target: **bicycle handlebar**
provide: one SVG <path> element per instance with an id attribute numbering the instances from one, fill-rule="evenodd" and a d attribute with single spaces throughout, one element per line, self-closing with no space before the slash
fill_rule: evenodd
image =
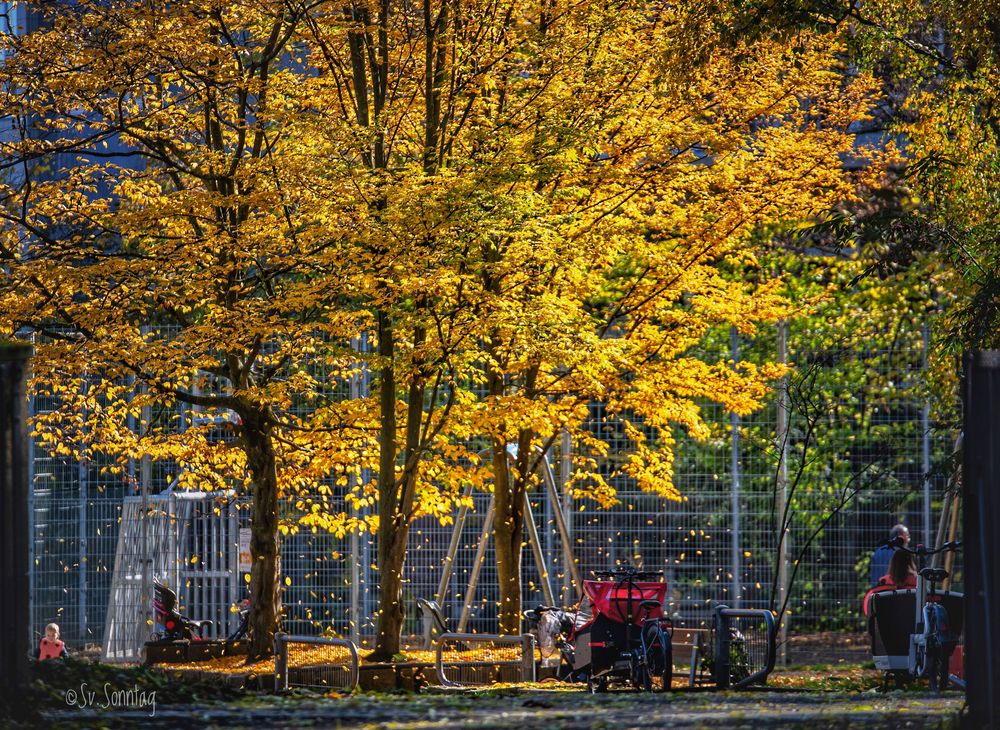
<path id="1" fill-rule="evenodd" d="M 945 552 L 958 550 L 962 545 L 962 541 L 950 541 L 945 543 L 939 548 L 928 548 L 920 544 L 915 548 L 910 548 L 905 545 L 901 537 L 897 536 L 880 542 L 878 547 L 890 547 L 901 550 L 907 553 L 920 556 L 927 556 Z"/>
<path id="2" fill-rule="evenodd" d="M 639 580 L 663 577 L 664 574 L 662 570 L 658 571 L 652 571 L 638 570 L 629 566 L 613 569 L 615 570 L 594 571 L 595 577 L 600 578 L 627 579 L 639 579 Z"/>

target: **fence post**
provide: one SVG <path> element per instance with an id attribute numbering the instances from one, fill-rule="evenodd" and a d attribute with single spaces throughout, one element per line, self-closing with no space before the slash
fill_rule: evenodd
<path id="1" fill-rule="evenodd" d="M 740 607 L 742 590 L 741 581 L 742 549 L 741 544 L 741 507 L 740 503 L 741 483 L 741 451 L 739 430 L 740 426 L 740 419 L 736 412 L 731 412 L 731 470 L 732 474 L 731 503 L 731 588 L 732 594 L 731 599 L 735 607 Z M 739 335 L 737 329 L 734 325 L 731 329 L 731 355 L 733 362 L 734 371 L 739 361 Z"/>
<path id="2" fill-rule="evenodd" d="M 277 632 L 274 637 L 274 654 L 275 668 L 274 683 L 275 681 L 274 692 L 280 692 L 287 691 L 288 687 L 288 655 L 287 651 L 288 645 L 287 640 L 288 634 L 284 632 Z"/>
<path id="3" fill-rule="evenodd" d="M 776 606 L 779 613 L 779 634 L 778 643 L 780 647 L 782 667 L 787 664 L 787 637 L 789 617 L 785 610 L 789 588 L 788 583 L 790 555 L 788 543 L 788 491 L 789 379 L 786 373 L 782 378 L 778 388 L 778 397 L 776 407 L 776 437 L 779 455 L 778 470 L 775 497 L 775 513 L 777 521 L 777 553 L 775 558 L 777 567 L 777 587 Z M 787 336 L 787 322 L 781 319 L 777 328 L 777 337 L 778 363 L 787 364 L 788 359 Z"/>
<path id="4" fill-rule="evenodd" d="M 26 426 L 27 408 L 26 384 L 33 347 L 22 343 L 0 342 L 0 457 L 0 575 L 0 583 L 7 594 L 0 603 L 0 623 L 11 636 L 8 640 L 0 641 L 0 676 L 6 676 L 15 685 L 27 684 L 29 680 L 27 662 L 30 629 L 29 606 L 29 517 L 28 513 L 29 473 L 29 444 Z"/>
<path id="5" fill-rule="evenodd" d="M 730 646 L 731 638 L 727 618 L 724 613 L 729 607 L 721 604 L 714 608 L 715 620 L 714 672 L 716 685 L 720 689 L 729 689 L 731 672 L 730 665 Z"/>
<path id="6" fill-rule="evenodd" d="M 535 641 L 535 637 L 531 634 L 521 634 L 522 654 L 522 682 L 536 682 Z"/>
<path id="7" fill-rule="evenodd" d="M 78 579 L 77 612 L 77 631 L 82 644 L 86 639 L 88 622 L 88 568 L 89 564 L 88 547 L 88 531 L 87 522 L 88 512 L 90 463 L 86 455 L 81 455 L 77 467 L 78 491 L 77 538 Z M 82 414 L 81 437 L 81 448 L 86 434 L 86 426 L 87 410 L 85 407 Z M 89 384 L 85 381 L 81 387 L 81 394 L 86 397 L 89 389 Z"/>
<path id="8" fill-rule="evenodd" d="M 931 446 L 930 423 L 930 396 L 928 393 L 924 399 L 921 416 L 923 488 L 922 522 L 923 541 L 925 545 L 935 545 L 935 536 L 932 531 L 931 516 Z M 922 330 L 922 377 L 926 382 L 928 371 L 929 327 L 925 321 Z"/>
<path id="9" fill-rule="evenodd" d="M 962 727 L 975 729 L 1000 727 L 1000 698 L 995 690 L 1000 682 L 1000 655 L 996 650 L 1000 624 L 1000 564 L 995 555 L 995 535 L 1000 516 L 1000 376 L 1000 351 L 978 351 L 965 354 L 963 392 L 964 408 L 963 481 L 964 533 L 966 636 L 965 648 L 968 712 Z"/>
<path id="10" fill-rule="evenodd" d="M 561 438 L 560 469 L 560 485 L 562 492 L 562 503 L 556 505 L 566 528 L 562 531 L 564 540 L 572 549 L 572 529 L 573 509 L 572 494 L 569 488 L 569 484 L 572 476 L 572 440 L 568 429 L 564 429 Z M 567 551 L 564 546 L 564 560 L 563 603 L 572 589 L 578 599 L 582 598 L 582 581 L 577 580 L 577 585 L 573 586 L 573 575 L 577 570 L 573 549 Z"/>

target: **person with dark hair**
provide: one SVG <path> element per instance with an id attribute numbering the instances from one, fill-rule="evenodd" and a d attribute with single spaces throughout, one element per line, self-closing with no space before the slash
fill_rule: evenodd
<path id="1" fill-rule="evenodd" d="M 870 586 L 873 587 L 879 585 L 880 579 L 889 572 L 889 564 L 893 556 L 898 551 L 893 547 L 883 545 L 874 551 L 870 564 Z M 890 531 L 890 540 L 898 537 L 902 539 L 903 547 L 909 543 L 910 535 L 907 527 L 902 524 L 897 524 Z"/>
<path id="2" fill-rule="evenodd" d="M 893 553 L 890 559 L 886 574 L 880 577 L 877 582 L 866 594 L 862 602 L 863 612 L 866 617 L 870 614 L 870 603 L 872 595 L 878 592 L 908 589 L 915 589 L 917 576 L 915 561 L 913 555 L 897 548 Z"/>
<path id="3" fill-rule="evenodd" d="M 914 558 L 911 554 L 897 549 L 890 560 L 887 573 L 879 579 L 879 585 L 890 585 L 895 589 L 901 589 L 916 588 L 916 581 L 917 575 Z"/>

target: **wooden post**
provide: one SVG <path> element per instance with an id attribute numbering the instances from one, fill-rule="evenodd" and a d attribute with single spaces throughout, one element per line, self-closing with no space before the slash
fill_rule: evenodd
<path id="1" fill-rule="evenodd" d="M 962 726 L 974 730 L 1000 727 L 1000 694 L 995 690 L 1000 684 L 1000 653 L 997 648 L 1000 637 L 1000 562 L 997 558 L 997 527 L 1000 522 L 1000 351 L 976 351 L 965 354 L 963 391 L 964 407 L 963 504 L 965 579 L 965 670 L 968 711 Z"/>
<path id="2" fill-rule="evenodd" d="M 29 681 L 27 662 L 29 647 L 29 520 L 28 507 L 29 485 L 29 444 L 26 426 L 27 410 L 26 384 L 32 347 L 23 343 L 0 342 L 0 582 L 5 594 L 0 603 L 0 622 L 7 638 L 0 642 L 0 675 L 16 685 L 27 685 Z"/>

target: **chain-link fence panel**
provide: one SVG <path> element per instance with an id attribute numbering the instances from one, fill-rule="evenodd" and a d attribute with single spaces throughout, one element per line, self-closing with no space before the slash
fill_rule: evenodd
<path id="1" fill-rule="evenodd" d="M 715 601 L 738 608 L 778 608 L 782 602 L 781 581 L 791 580 L 788 608 L 797 629 L 859 628 L 859 602 L 870 582 L 868 558 L 896 521 L 907 522 L 917 541 L 928 541 L 937 523 L 952 448 L 951 435 L 935 432 L 924 384 L 926 342 L 919 325 L 897 335 L 891 347 L 874 340 L 868 348 L 818 349 L 794 330 L 788 333 L 787 360 L 796 366 L 760 411 L 740 419 L 711 403 L 701 404 L 711 435 L 701 442 L 676 432 L 675 480 L 681 499 L 671 502 L 640 491 L 628 479 L 611 476 L 633 446 L 599 403 L 592 405 L 588 429 L 609 445 L 604 468 L 620 500 L 610 510 L 564 494 L 571 472 L 567 440 L 557 439 L 548 459 L 557 496 L 540 486 L 529 495 L 538 543 L 527 532 L 522 564 L 524 606 L 550 601 L 571 607 L 579 600 L 571 566 L 583 577 L 624 563 L 664 571 L 671 617 L 690 626 L 705 625 Z M 33 454 L 31 603 L 32 629 L 39 636 L 47 622 L 57 622 L 71 648 L 102 642 L 122 521 L 134 520 L 122 506 L 138 493 L 135 484 L 107 474 L 100 463 L 79 463 L 36 447 Z M 302 529 L 282 537 L 282 594 L 285 629 L 297 634 L 334 634 L 359 640 L 372 634 L 378 604 L 375 539 L 367 532 L 343 537 Z M 437 599 L 450 631 L 497 632 L 496 561 L 487 525 L 490 493 L 476 493 L 460 528 L 424 517 L 413 524 L 405 572 L 406 634 L 420 635 L 415 599 Z M 772 332 L 741 339 L 724 332 L 706 346 L 705 356 L 725 360 L 776 360 L 779 344 Z M 164 490 L 178 471 L 168 463 L 128 465 L 151 496 Z M 365 371 L 330 388 L 330 398 L 362 397 L 372 389 Z M 239 574 L 226 600 L 246 596 L 245 575 Z M 249 524 L 244 500 L 235 505 L 237 530 Z M 40 396 L 31 405 L 37 414 L 55 406 Z M 186 557 L 218 551 L 206 542 Z M 294 504 L 284 503 L 283 513 L 294 514 Z"/>

